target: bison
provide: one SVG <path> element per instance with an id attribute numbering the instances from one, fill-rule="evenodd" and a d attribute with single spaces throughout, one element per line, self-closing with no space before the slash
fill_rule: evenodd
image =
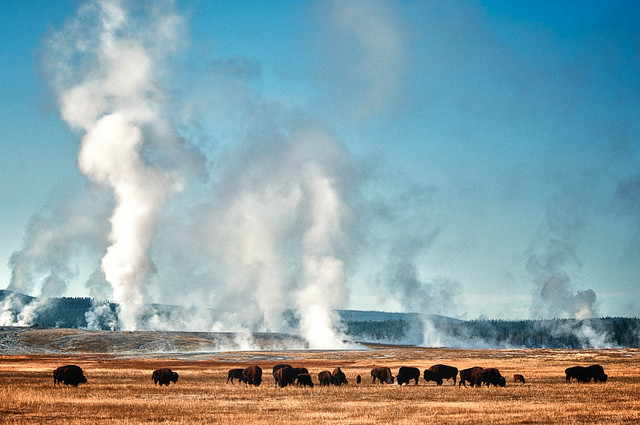
<path id="1" fill-rule="evenodd" d="M 420 377 L 420 370 L 415 367 L 409 367 L 403 366 L 399 368 L 398 376 L 397 374 L 396 378 L 398 385 L 409 384 L 410 380 L 415 380 L 415 385 L 417 385 Z"/>
<path id="2" fill-rule="evenodd" d="M 571 378 L 575 378 L 579 382 L 586 383 L 591 381 L 592 378 L 596 382 L 606 382 L 608 376 L 604 372 L 602 366 L 598 365 L 592 365 L 587 367 L 579 366 L 572 367 L 565 369 L 566 378 L 566 382 L 570 382 Z"/>
<path id="3" fill-rule="evenodd" d="M 274 373 L 274 377 L 277 385 L 283 388 L 284 387 L 293 384 L 297 376 L 297 374 L 294 369 L 290 366 L 286 366 L 276 370 Z"/>
<path id="4" fill-rule="evenodd" d="M 61 384 L 69 385 L 77 387 L 81 383 L 86 383 L 87 380 L 83 373 L 82 369 L 76 365 L 67 365 L 56 368 L 53 372 L 54 385 Z"/>
<path id="5" fill-rule="evenodd" d="M 391 384 L 394 382 L 394 378 L 389 367 L 376 367 L 371 370 L 372 382 L 375 383 L 377 379 L 381 383 L 386 383 Z"/>
<path id="6" fill-rule="evenodd" d="M 513 375 L 514 381 L 514 383 L 520 383 L 525 384 L 525 379 L 523 375 L 519 374 L 515 374 Z"/>
<path id="7" fill-rule="evenodd" d="M 294 368 L 288 365 L 283 366 L 274 371 L 274 377 L 276 384 L 282 387 L 293 384 L 298 376 L 305 373 L 308 374 L 308 370 L 305 368 Z"/>
<path id="8" fill-rule="evenodd" d="M 152 376 L 152 380 L 154 381 L 154 385 L 160 385 L 160 386 L 164 385 L 169 386 L 170 382 L 176 383 L 178 380 L 178 373 L 173 371 L 168 368 L 161 368 L 153 371 Z"/>
<path id="9" fill-rule="evenodd" d="M 332 381 L 332 376 L 330 371 L 323 371 L 318 374 L 319 385 L 322 386 L 327 386 L 331 385 Z"/>
<path id="10" fill-rule="evenodd" d="M 466 382 L 469 382 L 472 387 L 474 386 L 474 383 L 472 379 L 473 373 L 477 371 L 484 369 L 481 367 L 475 366 L 477 367 L 473 367 L 465 369 L 460 371 L 460 375 L 459 386 L 464 385 L 466 388 Z"/>
<path id="11" fill-rule="evenodd" d="M 472 378 L 472 383 L 479 387 L 483 384 L 503 387 L 506 385 L 506 381 L 504 377 L 500 374 L 499 370 L 495 368 L 488 368 L 486 369 L 478 370 L 473 373 Z"/>
<path id="12" fill-rule="evenodd" d="M 356 377 L 356 384 L 358 384 L 358 386 L 361 382 L 361 375 L 358 374 Z"/>
<path id="13" fill-rule="evenodd" d="M 274 376 L 275 385 L 278 385 L 278 382 L 276 378 L 276 374 L 277 370 L 278 370 L 285 367 L 292 367 L 291 365 L 287 364 L 278 364 L 274 366 L 272 370 L 273 378 Z"/>
<path id="14" fill-rule="evenodd" d="M 608 376 L 604 371 L 603 367 L 600 365 L 591 365 L 587 367 L 587 369 L 589 376 L 593 378 L 594 382 L 603 382 L 603 383 L 607 381 Z"/>
<path id="15" fill-rule="evenodd" d="M 240 382 L 244 382 L 243 373 L 244 369 L 238 368 L 236 369 L 229 369 L 228 374 L 227 383 L 231 382 L 233 385 L 233 380 L 236 379 Z"/>
<path id="16" fill-rule="evenodd" d="M 298 386 L 307 386 L 313 388 L 314 384 L 313 385 L 312 379 L 309 373 L 301 373 L 297 375 L 296 382 Z"/>
<path id="17" fill-rule="evenodd" d="M 242 375 L 244 380 L 247 384 L 252 385 L 258 386 L 261 384 L 262 376 L 262 370 L 258 365 L 254 365 L 248 367 L 244 369 Z"/>
<path id="18" fill-rule="evenodd" d="M 348 382 L 346 376 L 342 371 L 340 367 L 335 367 L 331 374 L 333 386 L 334 385 L 339 386 L 343 384 L 348 384 Z"/>
<path id="19" fill-rule="evenodd" d="M 435 381 L 438 385 L 442 385 L 443 380 L 453 379 L 453 384 L 455 385 L 457 377 L 458 371 L 456 367 L 440 364 L 432 366 L 424 371 L 424 378 L 426 382 Z"/>

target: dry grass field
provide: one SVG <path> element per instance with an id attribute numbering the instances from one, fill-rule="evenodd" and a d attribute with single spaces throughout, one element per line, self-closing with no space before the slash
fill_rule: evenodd
<path id="1" fill-rule="evenodd" d="M 640 423 L 640 350 L 629 349 L 579 350 L 459 350 L 404 347 L 377 347 L 368 350 L 331 351 L 240 352 L 192 356 L 185 355 L 160 358 L 124 358 L 97 354 L 68 356 L 38 355 L 0 356 L 0 424 L 195 424 L 423 424 L 550 424 L 605 424 Z M 390 366 L 395 374 L 400 365 L 415 366 L 422 370 L 436 363 L 450 364 L 460 369 L 477 365 L 498 368 L 507 379 L 506 388 L 461 388 L 448 382 L 439 387 L 432 383 L 406 386 L 371 384 L 370 369 L 375 366 Z M 349 385 L 340 387 L 276 388 L 271 373 L 271 366 L 282 362 L 308 367 L 316 384 L 319 371 L 341 366 L 349 379 Z M 610 377 L 606 384 L 565 384 L 563 371 L 568 366 L 601 363 Z M 228 369 L 258 363 L 264 370 L 263 383 L 259 387 L 225 384 Z M 84 370 L 89 383 L 76 387 L 53 387 L 52 370 L 58 366 L 70 363 L 79 364 Z M 160 367 L 169 367 L 181 374 L 178 383 L 167 387 L 155 387 L 151 380 L 151 371 Z M 513 384 L 513 373 L 522 373 L 527 380 L 526 384 Z M 354 384 L 357 373 L 364 379 L 361 385 Z"/>

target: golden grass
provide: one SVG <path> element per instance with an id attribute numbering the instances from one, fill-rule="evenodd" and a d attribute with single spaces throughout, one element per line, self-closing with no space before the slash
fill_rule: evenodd
<path id="1" fill-rule="evenodd" d="M 456 350 L 384 347 L 376 349 L 356 351 L 300 351 L 280 353 L 227 353 L 200 361 L 169 359 L 127 359 L 104 355 L 52 356 L 0 356 L 0 423 L 5 424 L 193 424 L 412 424 L 546 424 L 551 423 L 574 424 L 640 424 L 640 350 Z M 434 383 L 404 386 L 372 384 L 369 372 L 372 367 L 386 365 L 396 373 L 399 365 L 416 366 L 422 370 L 435 363 L 452 364 L 460 369 L 476 365 L 498 367 L 507 379 L 506 388 L 461 388 L 448 382 L 438 388 Z M 270 368 L 287 357 L 286 363 L 309 368 L 315 383 L 319 371 L 341 366 L 351 383 L 344 387 L 278 388 L 274 386 Z M 567 366 L 601 363 L 611 379 L 605 384 L 565 384 L 563 371 Z M 74 362 L 82 367 L 89 382 L 78 387 L 53 387 L 52 371 L 55 367 Z M 225 384 L 227 370 L 257 363 L 265 370 L 261 387 Z M 151 371 L 159 367 L 170 367 L 181 375 L 178 383 L 167 387 L 155 387 L 151 380 Z M 528 381 L 525 385 L 512 383 L 513 373 L 522 373 Z M 358 373 L 364 382 L 357 387 L 354 380 Z"/>

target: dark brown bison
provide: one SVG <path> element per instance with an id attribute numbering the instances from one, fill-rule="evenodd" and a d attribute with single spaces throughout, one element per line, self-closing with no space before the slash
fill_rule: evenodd
<path id="1" fill-rule="evenodd" d="M 292 367 L 291 365 L 287 364 L 278 364 L 274 366 L 272 370 L 273 378 L 274 376 L 275 385 L 278 385 L 278 382 L 276 378 L 276 371 L 280 369 L 289 366 L 287 367 Z"/>
<path id="2" fill-rule="evenodd" d="M 278 386 L 283 387 L 293 384 L 298 374 L 295 371 L 291 366 L 286 366 L 276 370 L 274 373 L 274 377 Z"/>
<path id="3" fill-rule="evenodd" d="M 160 385 L 160 386 L 164 385 L 169 386 L 170 382 L 176 383 L 178 380 L 178 373 L 173 371 L 168 368 L 163 368 L 153 371 L 152 376 L 152 380 L 154 381 L 154 385 Z"/>
<path id="4" fill-rule="evenodd" d="M 340 367 L 335 367 L 331 374 L 332 378 L 332 384 L 338 386 L 342 385 L 343 384 L 348 384 L 348 382 L 346 376 L 342 371 Z"/>
<path id="5" fill-rule="evenodd" d="M 236 379 L 241 383 L 244 382 L 243 373 L 244 369 L 238 368 L 234 369 L 229 369 L 228 374 L 227 383 L 231 382 L 233 385 L 233 380 Z"/>
<path id="6" fill-rule="evenodd" d="M 361 375 L 358 374 L 356 377 L 356 384 L 359 384 L 357 385 L 361 384 Z"/>
<path id="7" fill-rule="evenodd" d="M 258 365 L 254 365 L 248 367 L 244 369 L 242 375 L 244 381 L 248 384 L 258 386 L 261 384 L 262 376 L 262 370 Z"/>
<path id="8" fill-rule="evenodd" d="M 82 369 L 76 365 L 67 365 L 56 368 L 53 372 L 54 385 L 62 384 L 69 385 L 77 387 L 80 383 L 86 383 L 87 380 L 83 373 Z"/>
<path id="9" fill-rule="evenodd" d="M 376 367 L 371 370 L 372 382 L 375 383 L 377 379 L 381 383 L 386 383 L 391 384 L 394 382 L 394 378 L 389 367 Z"/>
<path id="10" fill-rule="evenodd" d="M 477 371 L 484 369 L 481 367 L 476 366 L 476 367 L 467 368 L 460 371 L 460 375 L 459 386 L 463 384 L 466 388 L 466 381 L 467 383 L 468 381 L 473 388 L 474 384 L 472 378 L 473 373 Z"/>
<path id="11" fill-rule="evenodd" d="M 515 374 L 513 375 L 514 381 L 514 383 L 520 383 L 525 384 L 525 379 L 523 375 L 519 374 Z"/>
<path id="12" fill-rule="evenodd" d="M 327 386 L 331 385 L 332 381 L 332 376 L 330 371 L 323 371 L 318 374 L 319 385 L 322 386 Z"/>
<path id="13" fill-rule="evenodd" d="M 398 376 L 397 374 L 396 379 L 398 385 L 409 384 L 410 380 L 415 380 L 415 385 L 417 385 L 420 377 L 420 372 L 419 368 L 403 366 L 399 368 Z"/>
<path id="14" fill-rule="evenodd" d="M 294 372 L 294 373 L 296 377 L 301 374 L 306 373 L 308 374 L 309 372 L 307 368 L 301 367 L 297 367 L 299 368 L 293 368 Z"/>
<path id="15" fill-rule="evenodd" d="M 572 378 L 576 379 L 579 382 L 585 383 L 590 382 L 592 378 L 596 382 L 606 382 L 608 375 L 604 373 L 602 366 L 598 365 L 592 365 L 587 367 L 579 366 L 572 367 L 565 369 L 566 378 L 566 382 L 570 382 Z"/>
<path id="16" fill-rule="evenodd" d="M 483 384 L 490 386 L 490 385 L 503 387 L 506 385 L 506 381 L 504 377 L 500 374 L 499 370 L 495 368 L 488 368 L 486 369 L 478 370 L 473 373 L 472 378 L 472 382 L 474 385 L 479 387 Z"/>
<path id="17" fill-rule="evenodd" d="M 593 378 L 594 382 L 606 382 L 608 378 L 608 376 L 604 371 L 603 367 L 600 365 L 591 365 L 586 368 L 587 370 L 588 375 Z"/>
<path id="18" fill-rule="evenodd" d="M 453 384 L 455 385 L 457 377 L 458 371 L 456 367 L 440 364 L 432 366 L 424 371 L 424 375 L 423 376 L 426 382 L 435 381 L 438 385 L 442 385 L 443 380 L 453 379 Z"/>
<path id="19" fill-rule="evenodd" d="M 298 386 L 307 386 L 312 388 L 314 385 L 312 381 L 312 379 L 309 373 L 301 373 L 297 375 L 296 382 Z"/>

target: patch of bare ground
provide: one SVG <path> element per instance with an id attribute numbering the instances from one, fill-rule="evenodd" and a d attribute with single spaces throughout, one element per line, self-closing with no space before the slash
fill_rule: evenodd
<path id="1" fill-rule="evenodd" d="M 0 356 L 0 423 L 5 424 L 182 424 L 374 424 L 465 424 L 473 422 L 487 424 L 625 424 L 640 423 L 640 350 L 467 350 L 425 349 L 410 347 L 378 347 L 365 350 L 325 351 L 241 352 L 198 355 L 197 360 L 186 356 L 159 358 L 126 358 L 110 355 L 26 355 Z M 415 366 L 422 370 L 436 363 L 450 364 L 461 369 L 477 365 L 498 368 L 507 379 L 506 388 L 481 388 L 459 387 L 450 381 L 441 386 L 421 380 L 419 386 L 372 384 L 369 370 L 376 366 L 389 366 L 395 374 L 400 365 Z M 350 383 L 343 387 L 275 388 L 271 372 L 272 365 L 283 362 L 308 367 L 316 384 L 318 372 L 341 366 Z M 566 384 L 563 371 L 567 366 L 601 363 L 610 377 L 608 383 Z M 84 370 L 89 383 L 75 387 L 53 387 L 52 370 L 59 366 L 70 363 L 79 364 Z M 225 383 L 228 369 L 257 363 L 264 369 L 263 384 L 258 387 Z M 150 373 L 158 367 L 170 367 L 180 374 L 179 382 L 168 387 L 154 387 Z M 527 381 L 525 385 L 512 383 L 513 373 L 523 374 Z M 362 384 L 355 385 L 355 376 L 362 375 Z"/>

